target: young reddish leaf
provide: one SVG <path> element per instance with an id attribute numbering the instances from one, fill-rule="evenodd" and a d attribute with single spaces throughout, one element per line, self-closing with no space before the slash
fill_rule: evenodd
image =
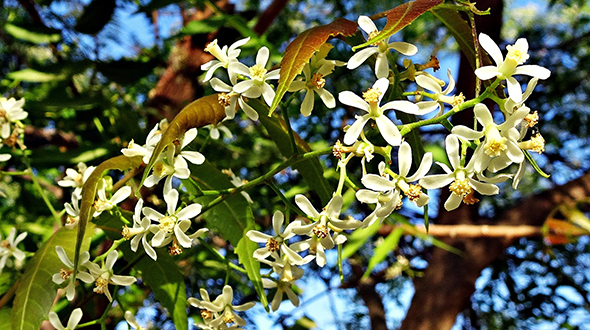
<path id="1" fill-rule="evenodd" d="M 364 43 L 356 46 L 351 49 L 354 51 L 360 48 L 365 47 L 385 39 L 394 34 L 406 26 L 410 24 L 418 17 L 427 11 L 442 3 L 442 0 L 418 0 L 414 1 L 411 1 L 398 6 L 386 12 L 387 22 L 383 30 L 378 35 Z"/>
<path id="2" fill-rule="evenodd" d="M 283 96 L 287 91 L 291 83 L 299 73 L 301 73 L 305 65 L 316 51 L 325 43 L 330 36 L 350 36 L 357 32 L 357 24 L 349 20 L 343 18 L 339 18 L 329 24 L 315 27 L 305 31 L 298 36 L 287 46 L 280 64 L 280 77 L 276 93 L 269 111 L 269 117 L 274 112 Z"/>
<path id="3" fill-rule="evenodd" d="M 218 102 L 218 94 L 214 94 L 197 99 L 181 110 L 181 112 L 177 114 L 163 134 L 160 141 L 156 146 L 152 155 L 148 163 L 145 168 L 143 176 L 140 185 L 141 187 L 149 174 L 160 154 L 164 151 L 166 147 L 183 137 L 186 131 L 192 128 L 199 128 L 211 124 L 216 124 L 225 118 L 225 108 Z"/>
<path id="4" fill-rule="evenodd" d="M 551 218 L 549 218 L 545 221 L 544 228 L 544 237 L 546 241 L 550 244 L 555 245 L 562 244 L 566 244 L 571 242 L 573 237 L 575 237 L 588 234 L 588 231 L 575 225 L 568 221 Z"/>
<path id="5" fill-rule="evenodd" d="M 87 225 L 91 218 L 94 211 L 94 203 L 98 189 L 98 185 L 105 172 L 114 169 L 122 171 L 139 167 L 142 163 L 142 157 L 140 156 L 129 157 L 122 155 L 108 159 L 97 166 L 85 182 L 82 189 L 82 198 L 80 204 L 80 217 L 78 225 L 78 230 L 75 248 L 74 261 L 74 277 L 77 273 L 77 269 L 82 241 L 86 230 Z"/>

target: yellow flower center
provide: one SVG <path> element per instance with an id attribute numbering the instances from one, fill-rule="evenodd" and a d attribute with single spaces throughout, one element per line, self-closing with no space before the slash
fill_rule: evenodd
<path id="1" fill-rule="evenodd" d="M 480 200 L 474 197 L 474 192 L 473 189 L 470 193 L 466 194 L 463 198 L 463 202 L 467 205 L 471 205 L 476 203 Z"/>
<path id="2" fill-rule="evenodd" d="M 374 38 L 380 34 L 380 31 L 376 30 L 371 32 L 368 35 L 368 40 L 370 40 Z M 379 43 L 380 42 L 376 42 L 371 45 L 378 45 Z"/>
<path id="3" fill-rule="evenodd" d="M 249 68 L 249 71 L 251 79 L 259 81 L 264 81 L 264 77 L 267 72 L 267 71 L 262 65 L 258 64 L 255 65 Z"/>
<path id="4" fill-rule="evenodd" d="M 130 231 L 127 225 L 124 225 L 122 229 L 122 235 L 125 240 L 129 240 L 130 236 Z"/>
<path id="5" fill-rule="evenodd" d="M 176 217 L 168 216 L 166 216 L 158 221 L 160 221 L 160 224 L 158 225 L 159 229 L 168 233 L 171 233 L 173 230 L 177 220 Z"/>
<path id="6" fill-rule="evenodd" d="M 201 310 L 200 314 L 203 319 L 205 320 L 209 320 L 213 318 L 213 313 L 209 310 L 203 309 L 205 310 Z"/>
<path id="7" fill-rule="evenodd" d="M 528 128 L 532 127 L 538 123 L 539 117 L 538 113 L 539 112 L 535 111 L 534 112 L 527 115 L 524 119 L 526 127 Z"/>
<path id="8" fill-rule="evenodd" d="M 312 231 L 314 235 L 321 239 L 322 239 L 328 236 L 329 232 L 327 227 L 325 225 L 321 224 L 319 224 L 314 227 Z"/>
<path id="9" fill-rule="evenodd" d="M 422 192 L 422 188 L 420 185 L 410 184 L 408 190 L 404 192 L 411 202 L 412 201 L 416 200 L 421 197 Z"/>
<path id="10" fill-rule="evenodd" d="M 224 313 L 223 318 L 223 322 L 226 323 L 234 323 L 234 317 L 232 312 L 228 310 Z"/>
<path id="11" fill-rule="evenodd" d="M 381 96 L 381 92 L 376 88 L 369 88 L 367 91 L 363 92 L 363 98 L 367 103 L 372 104 L 377 104 L 379 101 L 379 97 Z"/>
<path id="12" fill-rule="evenodd" d="M 218 103 L 223 106 L 226 107 L 230 106 L 231 102 L 231 96 L 229 93 L 225 93 L 223 92 L 218 94 Z"/>
<path id="13" fill-rule="evenodd" d="M 463 196 L 467 194 L 473 193 L 473 190 L 469 183 L 468 179 L 458 180 L 460 179 L 455 179 L 455 181 L 449 186 L 449 190 L 456 195 L 461 196 Z"/>
<path id="14" fill-rule="evenodd" d="M 100 294 L 104 294 L 105 291 L 108 290 L 108 280 L 101 276 L 99 276 L 95 281 L 95 283 L 96 287 L 92 290 L 96 293 Z"/>
<path id="15" fill-rule="evenodd" d="M 273 238 L 269 238 L 266 243 L 265 245 L 267 249 L 271 252 L 275 252 L 275 251 L 279 250 L 279 242 Z"/>
<path id="16" fill-rule="evenodd" d="M 524 63 L 529 57 L 527 50 L 523 48 L 516 45 L 508 45 L 506 48 L 508 52 L 506 58 L 509 59 L 513 60 L 519 65 Z"/>
<path id="17" fill-rule="evenodd" d="M 501 137 L 497 139 L 489 139 L 485 145 L 484 150 L 487 155 L 491 157 L 495 157 L 500 155 L 504 152 L 505 152 L 507 148 L 506 143 L 507 139 L 505 137 Z"/>
<path id="18" fill-rule="evenodd" d="M 154 165 L 154 174 L 159 178 L 171 175 L 175 172 L 174 167 L 167 164 L 162 161 L 159 162 Z"/>
<path id="19" fill-rule="evenodd" d="M 344 152 L 342 143 L 338 140 L 337 140 L 333 148 L 333 155 L 338 159 L 342 159 L 342 156 Z"/>
<path id="20" fill-rule="evenodd" d="M 59 272 L 62 279 L 67 280 L 73 272 L 73 270 L 68 270 L 70 269 L 61 268 Z"/>
<path id="21" fill-rule="evenodd" d="M 540 154 L 544 152 L 545 141 L 541 134 L 534 135 L 536 136 L 531 137 L 531 141 L 533 145 L 531 149 L 532 150 Z"/>
<path id="22" fill-rule="evenodd" d="M 312 77 L 310 83 L 312 87 L 319 89 L 323 88 L 325 85 L 325 80 L 323 77 L 323 75 L 319 73 L 315 73 Z"/>
<path id="23" fill-rule="evenodd" d="M 0 247 L 5 248 L 10 248 L 10 244 L 7 240 L 3 240 L 5 241 L 0 242 Z"/>
<path id="24" fill-rule="evenodd" d="M 458 95 L 454 96 L 451 105 L 454 107 L 459 105 L 463 103 L 465 99 L 465 98 L 462 92 Z"/>

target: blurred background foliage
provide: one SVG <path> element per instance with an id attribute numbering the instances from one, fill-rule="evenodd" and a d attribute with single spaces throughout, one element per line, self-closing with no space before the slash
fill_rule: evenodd
<path id="1" fill-rule="evenodd" d="M 254 31 L 259 16 L 272 2 L 252 0 L 227 2 L 157 0 L 147 1 L 119 0 L 3 0 L 0 17 L 0 96 L 26 99 L 25 110 L 29 112 L 25 134 L 26 151 L 12 150 L 13 158 L 4 164 L 4 171 L 24 170 L 20 155 L 27 152 L 51 203 L 60 211 L 70 194 L 56 185 L 66 169 L 82 161 L 92 166 L 115 155 L 133 139 L 142 144 L 148 131 L 163 118 L 172 118 L 183 104 L 162 101 L 162 78 L 171 67 L 190 88 L 170 92 L 189 96 L 186 102 L 213 91 L 199 82 L 200 72 L 179 45 L 186 41 L 195 49 L 218 37 L 222 46 L 244 36 L 253 36 L 252 47 L 244 47 L 241 58 L 252 58 L 260 45 L 268 45 L 273 52 L 273 66 L 279 63 L 280 55 L 290 40 L 307 28 L 343 17 L 356 21 L 359 14 L 374 14 L 394 7 L 402 1 L 369 1 L 329 0 L 285 1 L 271 24 L 258 37 Z M 590 53 L 590 9 L 586 1 L 555 0 L 534 2 L 506 0 L 501 35 L 506 40 L 501 46 L 513 43 L 516 38 L 525 37 L 531 46 L 531 62 L 551 69 L 551 79 L 539 85 L 527 104 L 541 114 L 539 128 L 547 142 L 545 154 L 535 157 L 544 171 L 553 175 L 547 180 L 531 174 L 524 179 L 518 191 L 503 187 L 501 196 L 482 200 L 480 213 L 493 216 L 498 209 L 515 205 L 519 199 L 581 176 L 590 169 L 588 141 Z M 481 274 L 471 308 L 458 317 L 457 329 L 531 329 L 536 327 L 586 329 L 590 323 L 590 257 L 587 237 L 567 245 L 547 247 L 540 239 L 522 239 Z M 256 324 L 280 324 L 286 329 L 305 329 L 307 315 L 324 329 L 367 328 L 369 321 L 362 299 L 358 294 L 356 272 L 366 265 L 381 237 L 377 235 L 354 254 L 344 268 L 344 285 L 338 282 L 334 265 L 325 269 L 309 266 L 301 288 L 326 288 L 319 294 L 329 298 L 329 307 L 316 314 L 311 307 L 297 312 L 287 308 L 267 317 L 260 308 L 247 315 Z M 263 126 L 243 118 L 224 123 L 234 135 L 217 140 L 210 139 L 208 129 L 200 129 L 198 141 L 192 146 L 220 169 L 229 168 L 246 181 L 267 172 L 283 159 Z M 0 182 L 0 230 L 5 236 L 13 226 L 29 233 L 23 245 L 31 252 L 56 229 L 51 215 L 28 176 L 4 176 Z M 374 270 L 381 282 L 375 286 L 387 309 L 387 324 L 393 329 L 401 324 L 411 291 L 411 274 L 417 275 L 428 266 L 429 243 L 409 236 L 401 239 L 398 249 Z M 457 76 L 458 49 L 442 24 L 428 13 L 393 38 L 417 44 L 421 53 L 411 60 L 424 63 L 432 53 Z M 289 109 L 295 131 L 315 149 L 333 144 L 342 135 L 342 127 L 354 118 L 354 111 L 340 107 L 329 111 L 319 101 L 310 117 L 298 118 L 298 100 Z M 200 245 L 177 258 L 187 279 L 188 295 L 196 296 L 199 288 L 207 287 L 211 296 L 220 294 L 227 268 L 210 249 Z M 307 189 L 297 171 L 286 170 L 275 176 L 273 183 L 250 190 L 255 218 L 262 228 L 269 228 L 271 212 L 283 203 L 274 190 L 280 190 L 289 199 Z M 139 318 L 150 320 L 156 329 L 172 329 L 170 319 L 140 282 L 126 298 L 128 307 L 143 308 Z M 367 66 L 354 76 L 342 67 L 326 79 L 331 92 L 346 90 L 360 93 L 373 83 L 373 75 Z M 234 274 L 230 281 L 242 301 L 257 299 L 246 279 Z M 442 130 L 436 128 L 423 130 L 424 141 L 430 149 L 439 150 Z M 405 206 L 397 217 L 413 223 L 423 222 L 421 210 Z M 222 8 L 228 12 L 200 25 L 188 23 L 201 13 Z M 346 61 L 350 54 L 349 46 L 337 39 L 329 57 Z M 0 294 L 4 293 L 18 275 L 18 271 L 5 271 L 0 277 Z M 231 249 L 222 238 L 211 236 L 207 239 L 211 246 L 231 256 Z M 335 186 L 334 157 L 322 157 L 329 181 Z M 142 192 L 151 205 L 163 204 L 160 190 Z M 360 217 L 371 211 L 355 203 L 348 213 Z M 314 293 L 304 297 L 303 305 L 313 306 Z M 113 309 L 113 321 L 122 319 L 117 309 Z M 435 74 L 446 81 L 445 68 Z M 87 287 L 85 297 L 89 299 L 93 291 Z M 127 201 L 124 207 L 131 209 L 134 201 Z M 64 314 L 72 308 L 62 304 Z M 360 173 L 360 162 L 352 172 Z M 431 207 L 431 216 L 436 216 L 437 210 Z"/>

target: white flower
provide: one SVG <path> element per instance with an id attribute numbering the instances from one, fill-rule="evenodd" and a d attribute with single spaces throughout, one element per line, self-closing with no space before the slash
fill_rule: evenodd
<path id="1" fill-rule="evenodd" d="M 95 211 L 93 215 L 95 217 L 97 217 L 104 211 L 110 210 L 118 204 L 130 196 L 132 191 L 131 187 L 127 186 L 122 187 L 113 194 L 111 198 L 107 198 L 106 193 L 106 187 L 107 185 L 105 179 L 102 180 L 97 193 L 97 199 L 94 204 Z"/>
<path id="2" fill-rule="evenodd" d="M 108 284 L 128 286 L 136 282 L 136 278 L 132 276 L 115 275 L 112 269 L 118 257 L 118 254 L 116 250 L 112 250 L 103 262 L 102 267 L 100 267 L 94 263 L 91 262 L 85 263 L 92 276 L 94 276 L 96 286 L 93 291 L 100 294 L 105 294 L 109 301 L 112 301 L 112 297 L 108 289 Z"/>
<path id="3" fill-rule="evenodd" d="M 417 47 L 411 44 L 404 42 L 391 42 L 391 44 L 388 39 L 378 42 L 376 45 L 368 47 L 360 51 L 351 57 L 347 65 L 347 69 L 355 69 L 367 60 L 370 55 L 377 54 L 375 69 L 376 78 L 383 78 L 389 76 L 389 63 L 387 59 L 387 55 L 391 49 L 393 49 L 407 56 L 413 55 L 417 53 Z M 378 35 L 379 32 L 373 21 L 368 16 L 359 16 L 358 24 L 362 30 L 368 34 L 367 39 L 368 40 Z"/>
<path id="4" fill-rule="evenodd" d="M 210 80 L 215 70 L 222 67 L 228 69 L 230 64 L 237 61 L 237 57 L 240 55 L 241 51 L 238 47 L 242 46 L 248 42 L 250 38 L 249 37 L 242 39 L 235 42 L 231 45 L 229 47 L 226 45 L 221 48 L 219 46 L 216 39 L 209 43 L 204 50 L 214 56 L 217 60 L 212 60 L 202 65 L 201 70 L 207 71 L 203 80 L 205 82 Z M 236 80 L 236 74 L 233 70 L 228 70 L 228 75 L 234 84 Z"/>
<path id="5" fill-rule="evenodd" d="M 243 326 L 246 324 L 245 320 L 235 313 L 235 311 L 244 311 L 252 308 L 255 304 L 254 302 L 250 302 L 240 305 L 232 305 L 233 297 L 233 289 L 228 285 L 224 286 L 222 295 L 218 296 L 213 302 L 205 301 L 206 300 L 200 301 L 200 307 L 214 312 L 221 313 L 220 315 L 210 322 L 210 326 L 216 326 L 231 324 L 235 324 L 239 326 Z"/>
<path id="6" fill-rule="evenodd" d="M 326 263 L 325 250 L 333 248 L 336 245 L 343 244 L 346 240 L 346 236 L 341 234 L 342 231 L 355 229 L 361 226 L 361 222 L 353 219 L 345 220 L 338 219 L 342 208 L 343 202 L 342 196 L 336 195 L 330 200 L 322 212 L 318 213 L 310 202 L 304 195 L 299 194 L 295 196 L 295 202 L 304 213 L 310 218 L 315 220 L 309 224 L 298 226 L 292 229 L 295 234 L 310 236 L 310 239 L 298 242 L 291 245 L 291 249 L 297 252 L 308 250 L 312 253 L 316 255 L 316 263 L 322 268 Z M 331 230 L 335 233 L 333 235 L 329 234 Z"/>
<path id="7" fill-rule="evenodd" d="M 0 162 L 4 162 L 10 159 L 11 158 L 11 154 L 0 154 Z"/>
<path id="8" fill-rule="evenodd" d="M 292 291 L 291 286 L 293 285 L 292 281 L 272 280 L 263 277 L 262 281 L 263 287 L 268 289 L 271 288 L 278 288 L 271 302 L 271 310 L 276 311 L 281 303 L 283 298 L 283 294 L 286 294 L 289 299 L 294 306 L 297 307 L 299 306 L 299 299 L 297 295 Z"/>
<path id="9" fill-rule="evenodd" d="M 74 228 L 77 224 L 79 219 L 80 211 L 79 207 L 81 196 L 78 195 L 80 194 L 72 194 L 71 199 L 71 203 L 65 203 L 64 206 L 65 210 L 68 215 L 66 218 L 66 222 L 65 224 L 66 228 L 70 229 Z"/>
<path id="10" fill-rule="evenodd" d="M 519 131 L 515 128 L 529 113 L 529 108 L 523 106 L 517 110 L 505 120 L 505 122 L 499 125 L 494 122 L 492 115 L 485 104 L 480 103 L 474 106 L 474 112 L 478 122 L 482 125 L 482 131 L 477 131 L 461 125 L 456 126 L 452 129 L 452 133 L 463 139 L 470 140 L 476 140 L 485 137 L 483 142 L 479 144 L 473 156 L 474 168 L 476 172 L 481 173 L 486 169 L 492 158 L 504 155 L 508 156 L 509 163 L 505 164 L 502 168 L 506 167 L 511 163 L 520 163 L 524 161 L 524 155 L 518 145 Z"/>
<path id="11" fill-rule="evenodd" d="M 426 114 L 438 109 L 440 115 L 444 110 L 444 103 L 446 103 L 455 106 L 463 102 L 464 98 L 461 93 L 459 96 L 448 95 L 454 90 L 455 82 L 449 69 L 447 73 L 449 80 L 447 87 L 443 92 L 441 85 L 433 78 L 427 75 L 420 75 L 415 77 L 415 81 L 420 87 L 433 92 L 432 101 L 423 101 L 416 103 L 420 110 L 416 115 L 421 115 Z"/>
<path id="12" fill-rule="evenodd" d="M 233 138 L 233 134 L 231 132 L 228 127 L 224 126 L 221 122 L 217 124 L 211 124 L 203 127 L 209 129 L 211 139 L 216 140 L 220 139 L 221 134 L 219 133 L 223 132 L 226 137 L 230 139 Z"/>
<path id="13" fill-rule="evenodd" d="M 17 101 L 13 98 L 7 99 L 3 97 L 0 97 L 0 136 L 2 139 L 6 139 L 10 137 L 11 133 L 11 123 L 14 122 L 25 119 L 29 114 L 21 108 L 24 105 L 25 99 L 23 98 Z"/>
<path id="14" fill-rule="evenodd" d="M 300 263 L 303 258 L 286 245 L 286 241 L 295 235 L 292 231 L 294 227 L 302 225 L 299 221 L 294 221 L 287 225 L 284 231 L 281 231 L 284 221 L 284 216 L 281 211 L 277 211 L 273 214 L 272 223 L 275 235 L 273 236 L 257 231 L 251 230 L 246 233 L 246 236 L 251 240 L 258 243 L 264 243 L 265 247 L 255 250 L 254 254 L 254 258 L 261 260 L 266 258 L 273 252 L 280 250 L 284 253 L 295 263 Z"/>
<path id="15" fill-rule="evenodd" d="M 143 205 L 143 200 L 139 199 L 135 207 L 135 211 L 133 217 L 133 227 L 129 228 L 125 225 L 123 228 L 122 233 L 123 237 L 128 240 L 133 237 L 130 244 L 131 250 L 136 253 L 140 240 L 147 255 L 151 257 L 153 260 L 157 260 L 157 255 L 155 251 L 152 247 L 147 241 L 147 234 L 150 233 L 151 221 L 146 217 L 141 217 Z"/>
<path id="16" fill-rule="evenodd" d="M 238 73 L 251 79 L 242 81 L 234 85 L 233 90 L 238 93 L 248 98 L 258 98 L 262 96 L 267 104 L 270 106 L 275 95 L 273 88 L 265 80 L 275 80 L 279 78 L 279 70 L 274 70 L 267 73 L 266 67 L 270 54 L 268 47 L 262 47 L 258 52 L 256 58 L 256 64 L 251 67 L 249 67 L 239 62 L 230 62 L 229 69 Z"/>
<path id="17" fill-rule="evenodd" d="M 150 244 L 154 247 L 160 247 L 166 245 L 172 241 L 177 242 L 184 248 L 190 248 L 192 245 L 192 239 L 199 237 L 207 231 L 207 228 L 200 229 L 194 234 L 189 236 L 185 234 L 191 224 L 190 219 L 195 217 L 200 213 L 202 206 L 196 203 L 189 205 L 182 209 L 176 210 L 179 196 L 178 190 L 172 189 L 163 196 L 167 204 L 167 215 L 164 215 L 149 207 L 145 207 L 141 210 L 148 219 L 158 222 L 158 225 L 150 227 L 154 235 Z"/>
<path id="18" fill-rule="evenodd" d="M 363 227 L 368 227 L 378 218 L 383 218 L 389 215 L 395 209 L 399 206 L 399 201 L 397 197 L 400 191 L 419 207 L 423 206 L 428 203 L 429 199 L 428 195 L 424 193 L 419 185 L 409 184 L 407 182 L 413 182 L 418 180 L 425 176 L 431 168 L 432 162 L 432 153 L 425 153 L 418 169 L 412 176 L 408 176 L 412 163 L 412 152 L 411 147 L 407 142 L 403 142 L 398 151 L 398 163 L 399 175 L 389 171 L 392 176 L 391 180 L 383 175 L 368 174 L 362 177 L 362 183 L 371 190 L 361 189 L 356 194 L 357 198 L 362 202 L 378 202 L 379 204 L 374 213 L 374 217 L 367 217 L 363 223 Z M 381 163 L 379 168 L 384 168 L 385 164 Z M 393 189 L 397 193 L 390 193 Z M 381 194 L 375 192 L 387 193 Z"/>
<path id="19" fill-rule="evenodd" d="M 74 330 L 78 324 L 81 320 L 83 315 L 81 308 L 75 308 L 72 312 L 68 320 L 66 328 L 63 326 L 58 316 L 54 311 L 48 313 L 49 320 L 51 324 L 55 329 L 60 330 Z"/>
<path id="20" fill-rule="evenodd" d="M 339 101 L 345 104 L 363 110 L 368 113 L 361 116 L 356 116 L 356 120 L 345 134 L 344 143 L 348 145 L 354 144 L 369 119 L 374 119 L 383 137 L 390 145 L 397 146 L 401 144 L 401 135 L 397 127 L 387 116 L 383 114 L 384 111 L 393 109 L 408 113 L 415 114 L 420 110 L 417 105 L 405 100 L 398 100 L 389 102 L 381 106 L 379 105 L 389 86 L 389 80 L 386 78 L 381 78 L 375 82 L 373 86 L 363 93 L 363 98 L 349 91 L 344 91 L 339 94 Z"/>
<path id="21" fill-rule="evenodd" d="M 504 107 L 505 111 L 509 114 L 511 114 L 515 111 L 522 107 L 524 103 L 532 93 L 538 82 L 538 78 L 532 78 L 528 83 L 524 93 L 520 102 L 516 102 L 510 98 L 505 99 Z"/>
<path id="22" fill-rule="evenodd" d="M 147 177 L 144 183 L 145 187 L 151 187 L 157 183 L 163 178 L 166 177 L 164 188 L 164 193 L 166 193 L 172 189 L 172 177 L 176 177 L 180 179 L 186 179 L 190 176 L 190 172 L 187 161 L 199 166 L 205 161 L 205 157 L 201 153 L 194 151 L 180 151 L 196 138 L 198 129 L 194 128 L 188 130 L 180 140 L 180 144 L 175 147 L 169 146 L 164 153 L 161 154 L 155 164 L 152 174 Z"/>
<path id="23" fill-rule="evenodd" d="M 77 164 L 78 170 L 72 169 L 66 169 L 66 176 L 61 180 L 57 182 L 59 186 L 64 187 L 71 187 L 75 188 L 73 194 L 81 194 L 82 187 L 85 182 L 91 174 L 95 168 L 94 166 L 87 167 L 84 163 L 81 162 Z"/>
<path id="24" fill-rule="evenodd" d="M 140 326 L 132 312 L 128 311 L 126 311 L 124 315 L 125 317 L 125 319 L 129 325 L 131 327 L 134 329 L 141 330 L 145 330 L 146 328 Z"/>
<path id="25" fill-rule="evenodd" d="M 56 246 L 56 253 L 61 261 L 68 268 L 61 268 L 59 273 L 53 274 L 52 279 L 53 282 L 59 285 L 68 280 L 68 283 L 66 287 L 66 296 L 69 301 L 73 300 L 75 293 L 75 280 L 71 275 L 73 274 L 74 264 L 68 257 L 64 249 L 60 246 Z M 76 279 L 79 279 L 86 283 L 93 283 L 95 279 L 91 274 L 85 271 L 86 265 L 90 259 L 90 255 L 88 251 L 85 251 L 80 254 L 79 267 L 76 275 Z"/>
<path id="26" fill-rule="evenodd" d="M 218 100 L 220 104 L 224 106 L 226 117 L 228 119 L 234 119 L 238 104 L 250 120 L 256 121 L 258 118 L 258 114 L 255 109 L 248 105 L 243 96 L 235 92 L 233 87 L 228 85 L 222 81 L 217 78 L 213 78 L 210 83 L 213 89 L 218 92 L 222 92 L 218 96 Z"/>
<path id="27" fill-rule="evenodd" d="M 0 234 L 0 275 L 5 266 L 10 266 L 11 262 L 8 258 L 11 257 L 18 261 L 23 261 L 26 256 L 24 252 L 18 249 L 17 245 L 27 236 L 27 232 L 24 232 L 16 236 L 16 228 L 12 227 L 10 232 L 6 239 L 2 241 L 2 237 Z"/>
<path id="28" fill-rule="evenodd" d="M 550 75 L 550 71 L 543 67 L 536 65 L 521 65 L 529 58 L 528 51 L 528 43 L 526 39 L 522 38 L 518 39 L 514 45 L 507 46 L 508 52 L 504 60 L 501 51 L 497 44 L 486 34 L 480 33 L 479 37 L 479 41 L 481 45 L 495 62 L 496 66 L 487 66 L 476 69 L 475 73 L 481 80 L 487 80 L 496 77 L 506 81 L 510 98 L 516 103 L 521 102 L 523 96 L 521 87 L 517 80 L 511 76 L 522 74 L 541 79 L 547 79 Z"/>
<path id="29" fill-rule="evenodd" d="M 467 166 L 463 166 L 459 157 L 460 147 L 458 138 L 455 135 L 451 134 L 447 136 L 445 141 L 447 154 L 450 163 L 453 168 L 453 171 L 445 164 L 436 162 L 447 173 L 436 175 L 426 176 L 419 180 L 419 184 L 428 189 L 436 189 L 450 184 L 449 189 L 452 192 L 444 204 L 445 210 L 450 211 L 456 209 L 462 201 L 467 204 L 473 204 L 479 201 L 473 196 L 475 190 L 484 195 L 493 195 L 499 193 L 499 188 L 493 184 L 478 181 L 473 178 L 475 174 L 474 165 L 474 157 Z"/>

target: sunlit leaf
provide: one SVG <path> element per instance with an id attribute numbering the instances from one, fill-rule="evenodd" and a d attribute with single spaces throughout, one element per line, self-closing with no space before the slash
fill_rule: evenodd
<path id="1" fill-rule="evenodd" d="M 476 70 L 476 56 L 474 44 L 474 37 L 469 23 L 455 10 L 444 8 L 437 8 L 432 10 L 432 14 L 436 17 L 447 27 L 448 31 L 452 34 L 461 50 L 466 57 L 473 70 Z"/>
<path id="2" fill-rule="evenodd" d="M 291 83 L 298 74 L 302 72 L 304 66 L 316 51 L 326 42 L 329 37 L 338 35 L 347 36 L 353 35 L 357 30 L 357 24 L 344 18 L 339 18 L 329 24 L 315 27 L 305 31 L 298 36 L 289 44 L 285 50 L 283 58 L 280 64 L 280 77 L 276 93 L 271 106 L 269 114 L 274 112 L 283 96 L 287 91 Z"/>
<path id="3" fill-rule="evenodd" d="M 11 308 L 5 307 L 1 309 L 0 310 L 0 330 L 10 330 L 11 328 L 11 312 L 12 312 Z"/>
<path id="4" fill-rule="evenodd" d="M 417 18 L 424 13 L 443 2 L 442 0 L 418 0 L 414 1 L 411 1 L 398 6 L 388 11 L 386 16 L 387 18 L 387 23 L 380 33 L 366 42 L 357 46 L 353 47 L 353 51 L 370 45 L 388 38 L 405 27 L 413 22 Z"/>
<path id="5" fill-rule="evenodd" d="M 9 34 L 15 38 L 37 44 L 44 44 L 56 42 L 60 41 L 61 37 L 61 32 L 60 30 L 48 28 L 43 26 L 28 24 L 14 24 L 8 23 L 4 25 L 5 31 Z"/>
<path id="6" fill-rule="evenodd" d="M 42 322 L 46 318 L 55 299 L 57 286 L 52 280 L 52 275 L 59 272 L 63 265 L 55 251 L 55 247 L 59 245 L 64 248 L 70 260 L 73 259 L 76 250 L 73 243 L 76 239 L 76 231 L 62 227 L 47 241 L 40 247 L 32 258 L 28 262 L 17 289 L 13 306 L 12 321 L 12 330 L 38 330 Z M 80 249 L 88 250 L 90 241 L 92 235 L 87 235 L 80 242 Z M 95 225 L 90 224 L 88 227 L 91 233 Z"/>
<path id="7" fill-rule="evenodd" d="M 66 79 L 67 75 L 60 73 L 50 73 L 38 71 L 30 68 L 28 68 L 18 71 L 11 72 L 6 76 L 11 79 L 16 80 L 28 82 L 48 82 Z"/>
<path id="8" fill-rule="evenodd" d="M 222 26 L 223 26 L 226 21 L 225 16 L 212 16 L 202 20 L 196 20 L 192 21 L 185 26 L 180 30 L 180 34 L 187 35 L 200 34 L 204 33 L 208 33 L 216 31 Z"/>

